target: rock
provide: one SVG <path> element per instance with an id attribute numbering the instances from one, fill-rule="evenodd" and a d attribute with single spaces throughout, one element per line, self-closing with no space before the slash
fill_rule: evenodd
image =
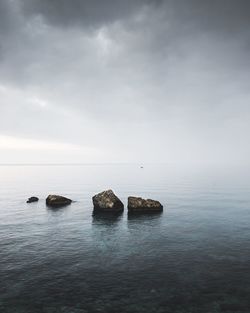
<path id="1" fill-rule="evenodd" d="M 128 211 L 134 213 L 141 213 L 139 212 L 148 213 L 160 212 L 164 209 L 163 208 L 162 204 L 158 201 L 153 200 L 149 199 L 143 199 L 139 197 L 128 197 Z"/>
<path id="2" fill-rule="evenodd" d="M 72 203 L 72 200 L 62 196 L 56 195 L 49 195 L 46 199 L 46 203 L 48 206 L 55 207 L 60 207 L 68 205 Z"/>
<path id="3" fill-rule="evenodd" d="M 39 198 L 37 197 L 33 197 L 35 196 L 31 197 L 26 201 L 26 203 L 30 203 L 39 201 Z"/>
<path id="4" fill-rule="evenodd" d="M 124 205 L 121 201 L 114 193 L 112 190 L 106 190 L 108 191 L 104 191 L 92 197 L 94 208 L 95 211 L 108 212 L 122 212 L 124 209 Z"/>

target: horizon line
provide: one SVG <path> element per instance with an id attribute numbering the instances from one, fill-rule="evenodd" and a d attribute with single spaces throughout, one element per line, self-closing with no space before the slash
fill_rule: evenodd
<path id="1" fill-rule="evenodd" d="M 95 163 L 91 162 L 93 163 L 0 163 L 0 166 L 72 166 L 87 165 L 85 166 L 92 165 L 135 165 L 154 164 L 171 164 L 168 162 L 162 162 L 158 163 L 152 162 L 114 162 Z"/>

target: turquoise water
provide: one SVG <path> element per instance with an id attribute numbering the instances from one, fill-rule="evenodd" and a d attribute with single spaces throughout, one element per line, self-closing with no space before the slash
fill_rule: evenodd
<path id="1" fill-rule="evenodd" d="M 234 168 L 181 168 L 164 165 L 145 165 L 142 170 L 139 165 L 81 165 L 77 166 L 0 166 L 0 312 L 41 313 L 130 312 L 204 313 L 223 312 L 250 312 L 250 178 L 246 169 Z M 155 215 L 128 216 L 126 210 L 119 216 L 102 215 L 93 217 L 91 197 L 96 193 L 111 187 L 126 205 L 127 197 L 132 195 L 152 198 L 161 201 L 164 206 L 164 213 Z M 52 193 L 63 195 L 77 201 L 66 207 L 54 210 L 46 207 L 45 201 L 46 196 Z M 37 196 L 41 199 L 38 203 L 26 204 L 26 199 L 31 196 Z"/>

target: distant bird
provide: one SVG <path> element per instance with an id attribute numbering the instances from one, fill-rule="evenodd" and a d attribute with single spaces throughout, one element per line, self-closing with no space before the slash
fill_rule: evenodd
<path id="1" fill-rule="evenodd" d="M 140 166 L 140 168 L 143 168 L 143 166 Z"/>

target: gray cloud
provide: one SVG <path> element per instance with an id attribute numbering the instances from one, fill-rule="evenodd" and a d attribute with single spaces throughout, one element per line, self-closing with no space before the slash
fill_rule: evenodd
<path id="1" fill-rule="evenodd" d="M 95 28 L 107 23 L 111 23 L 124 18 L 132 14 L 142 6 L 151 0 L 129 0 L 125 1 L 119 0 L 107 0 L 103 1 L 93 0 L 94 1 L 78 0 L 69 1 L 65 0 L 57 1 L 44 0 L 46 1 L 34 0 L 23 0 L 22 5 L 23 12 L 28 15 L 41 15 L 45 18 L 47 22 L 60 27 L 67 27 L 79 25 L 87 26 Z"/>
<path id="2" fill-rule="evenodd" d="M 2 99 L 0 109 L 0 134 L 43 140 L 50 140 L 94 147 L 111 153 L 113 160 L 126 161 L 144 160 L 149 161 L 172 161 L 185 159 L 189 160 L 220 161 L 230 154 L 230 160 L 248 160 L 250 152 L 247 135 L 249 128 L 249 44 L 250 4 L 243 0 L 200 1 L 196 0 L 184 1 L 76 1 L 0 0 L 0 95 Z M 151 144 L 155 149 L 148 149 Z"/>
<path id="3" fill-rule="evenodd" d="M 213 29 L 217 31 L 220 29 L 226 32 L 233 32 L 240 30 L 249 26 L 250 5 L 248 0 L 215 0 L 207 1 L 191 0 L 187 1 L 183 0 L 176 1 L 172 0 L 129 0 L 125 1 L 119 0 L 108 0 L 102 1 L 94 0 L 90 1 L 82 0 L 75 0 L 71 1 L 63 0 L 22 0 L 22 8 L 24 13 L 28 15 L 42 15 L 51 24 L 68 27 L 69 26 L 79 25 L 96 27 L 125 18 L 134 13 L 139 11 L 143 6 L 149 6 L 153 9 L 163 10 L 168 16 L 172 15 L 179 25 L 180 28 L 182 23 L 188 27 L 192 24 L 195 28 L 198 26 L 205 29 Z"/>

